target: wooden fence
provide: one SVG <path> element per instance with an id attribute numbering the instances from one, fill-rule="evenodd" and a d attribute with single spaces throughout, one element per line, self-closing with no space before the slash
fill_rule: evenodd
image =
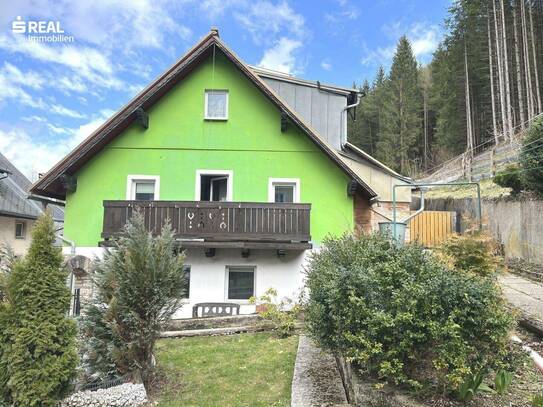
<path id="1" fill-rule="evenodd" d="M 409 221 L 410 235 L 410 242 L 418 241 L 418 243 L 425 247 L 433 247 L 440 244 L 456 231 L 456 212 L 440 211 L 423 211 L 422 213 L 416 216 Z"/>

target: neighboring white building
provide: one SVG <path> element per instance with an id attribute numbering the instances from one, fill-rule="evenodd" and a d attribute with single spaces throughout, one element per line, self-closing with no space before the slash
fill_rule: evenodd
<path id="1" fill-rule="evenodd" d="M 37 218 L 43 211 L 43 207 L 41 203 L 28 199 L 28 192 L 31 182 L 4 156 L 0 152 L 0 244 L 6 244 L 14 251 L 15 255 L 20 256 L 25 254 L 29 247 L 30 243 L 31 231 Z M 54 220 L 59 229 L 62 227 L 64 216 L 63 210 L 57 206 L 51 206 Z"/>

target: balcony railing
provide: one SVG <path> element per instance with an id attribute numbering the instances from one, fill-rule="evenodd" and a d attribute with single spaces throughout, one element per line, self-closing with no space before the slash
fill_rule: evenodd
<path id="1" fill-rule="evenodd" d="M 201 239 L 205 241 L 228 242 L 236 241 L 257 242 L 307 242 L 311 241 L 310 230 L 310 204 L 276 203 L 218 202 L 188 201 L 104 201 L 104 217 L 102 237 L 106 240 L 119 234 L 126 223 L 137 210 L 143 214 L 146 228 L 154 234 L 158 234 L 166 221 L 170 221 L 175 237 L 179 239 Z"/>

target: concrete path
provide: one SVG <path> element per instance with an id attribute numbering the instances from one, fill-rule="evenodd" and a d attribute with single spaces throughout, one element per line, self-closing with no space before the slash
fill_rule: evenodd
<path id="1" fill-rule="evenodd" d="M 346 397 L 342 381 L 335 360 L 333 356 L 320 350 L 313 342 L 312 340 L 303 335 L 300 335 L 292 385 L 291 407 L 305 407 L 320 406 L 324 407 L 341 406 L 348 406 Z"/>
<path id="2" fill-rule="evenodd" d="M 505 296 L 512 305 L 520 310 L 523 318 L 534 322 L 535 326 L 543 327 L 543 284 L 538 283 L 510 274 L 505 274 L 499 277 L 499 281 Z"/>

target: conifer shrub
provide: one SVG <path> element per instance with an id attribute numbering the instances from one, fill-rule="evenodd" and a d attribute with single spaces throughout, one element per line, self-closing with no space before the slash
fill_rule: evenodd
<path id="1" fill-rule="evenodd" d="M 509 334 L 514 322 L 494 281 L 489 278 L 481 278 L 473 274 L 452 272 L 430 254 L 415 245 L 396 246 L 381 235 L 359 236 L 346 235 L 340 238 L 327 239 L 319 252 L 313 255 L 307 270 L 307 286 L 309 293 L 306 311 L 306 321 L 310 333 L 320 346 L 340 354 L 356 364 L 361 372 L 383 381 L 419 388 L 424 385 L 442 391 L 456 391 L 466 378 L 505 364 Z"/>
<path id="2" fill-rule="evenodd" d="M 180 308 L 186 285 L 183 268 L 184 255 L 175 253 L 173 234 L 168 223 L 163 227 L 160 235 L 153 237 L 145 228 L 143 217 L 138 212 L 126 225 L 122 235 L 116 243 L 116 247 L 105 254 L 104 258 L 95 262 L 95 283 L 97 295 L 93 303 L 86 308 L 81 322 L 82 336 L 82 357 L 87 376 L 94 379 L 100 379 L 122 375 L 139 371 L 147 389 L 153 378 L 155 361 L 153 356 L 155 344 L 163 328 L 175 311 Z"/>
<path id="3" fill-rule="evenodd" d="M 32 233 L 32 241 L 28 252 L 24 259 L 16 261 L 8 277 L 7 286 L 8 301 L 4 305 L 0 323 L 6 327 L 2 335 L 3 349 L 0 367 L 7 375 L 8 379 L 5 387 L 13 404 L 23 406 L 55 406 L 70 390 L 78 360 L 76 342 L 76 326 L 74 321 L 67 317 L 71 298 L 69 289 L 66 284 L 68 273 L 63 267 L 63 259 L 60 248 L 54 246 L 55 237 L 53 220 L 50 214 L 44 214 L 38 219 Z"/>
<path id="4" fill-rule="evenodd" d="M 447 263 L 454 270 L 472 273 L 482 276 L 489 276 L 495 272 L 502 266 L 496 242 L 486 234 L 477 232 L 475 233 L 460 235 L 453 235 L 443 242 L 436 250 L 439 257 Z"/>
<path id="5" fill-rule="evenodd" d="M 523 172 L 524 183 L 528 189 L 540 194 L 543 194 L 543 117 L 540 117 L 533 121 L 529 128 L 526 136 L 523 141 L 523 145 L 520 155 L 520 161 Z"/>
<path id="6" fill-rule="evenodd" d="M 492 180 L 496 184 L 502 187 L 507 188 L 511 188 L 511 194 L 514 196 L 518 195 L 525 187 L 524 184 L 524 179 L 522 175 L 521 169 L 516 165 L 511 165 L 506 166 L 503 170 L 501 170 L 497 173 Z"/>

